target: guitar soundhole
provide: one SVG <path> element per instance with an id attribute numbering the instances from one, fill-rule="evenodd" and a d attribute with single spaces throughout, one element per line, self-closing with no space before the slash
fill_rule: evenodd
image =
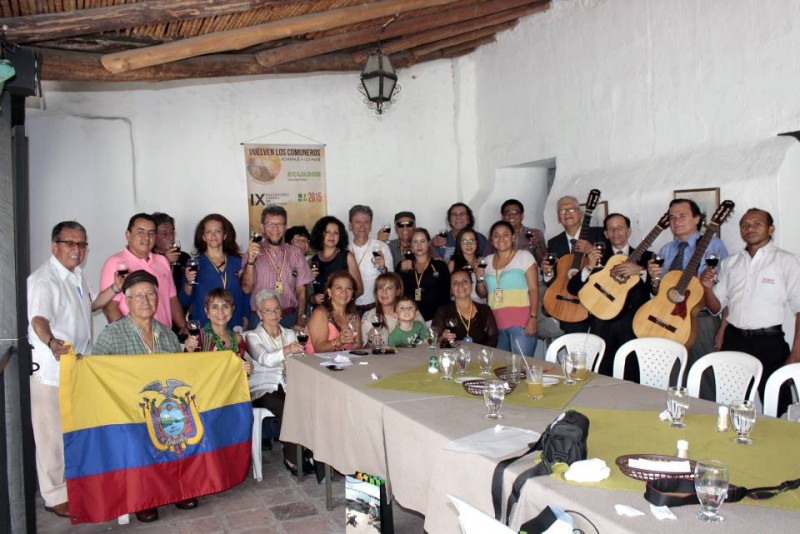
<path id="1" fill-rule="evenodd" d="M 685 298 L 684 293 L 680 292 L 676 288 L 672 288 L 668 290 L 667 295 L 670 301 L 674 303 L 680 303 L 684 302 Z"/>

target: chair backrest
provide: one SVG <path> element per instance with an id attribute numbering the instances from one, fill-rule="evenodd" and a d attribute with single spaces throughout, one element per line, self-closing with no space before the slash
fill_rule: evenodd
<path id="1" fill-rule="evenodd" d="M 746 399 L 755 403 L 756 395 L 763 371 L 763 365 L 758 359 L 747 353 L 736 351 L 721 351 L 709 353 L 697 360 L 690 368 L 687 378 L 687 388 L 690 395 L 699 398 L 701 378 L 704 371 L 710 367 L 713 369 L 716 392 L 715 399 L 708 399 L 723 404 L 729 404 L 738 400 Z M 753 385 L 748 393 L 748 388 L 752 382 Z"/>
<path id="2" fill-rule="evenodd" d="M 630 353 L 635 353 L 639 364 L 640 376 L 640 384 L 667 390 L 670 386 L 670 376 L 676 360 L 680 363 L 677 379 L 677 384 L 681 383 L 685 370 L 687 358 L 687 352 L 686 347 L 674 341 L 663 338 L 651 337 L 632 339 L 622 345 L 614 356 L 613 377 L 624 380 L 625 363 Z"/>
<path id="3" fill-rule="evenodd" d="M 605 352 L 606 345 L 605 340 L 595 334 L 587 333 L 572 333 L 565 334 L 551 341 L 548 347 L 545 357 L 546 361 L 553 362 L 557 362 L 557 358 L 559 351 L 563 348 L 568 352 L 579 347 L 586 347 L 587 351 L 587 369 L 591 370 L 595 370 L 602 359 Z"/>
<path id="4" fill-rule="evenodd" d="M 770 416 L 777 417 L 779 392 L 782 385 L 788 380 L 793 380 L 796 392 L 800 387 L 800 363 L 794 363 L 785 365 L 774 372 L 767 380 L 765 387 L 765 393 L 763 401 L 764 407 L 764 414 Z"/>

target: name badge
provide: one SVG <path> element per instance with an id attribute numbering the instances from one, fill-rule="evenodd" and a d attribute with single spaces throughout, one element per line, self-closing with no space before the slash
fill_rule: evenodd
<path id="1" fill-rule="evenodd" d="M 470 336 L 465 336 L 463 339 L 463 341 L 469 343 L 473 342 L 473 338 Z"/>
<path id="2" fill-rule="evenodd" d="M 276 281 L 275 286 L 275 291 L 278 293 L 282 293 L 284 289 L 284 286 L 282 281 Z"/>
<path id="3" fill-rule="evenodd" d="M 421 301 L 422 299 L 422 288 L 416 288 L 415 291 L 415 301 Z"/>
<path id="4" fill-rule="evenodd" d="M 494 301 L 497 302 L 502 302 L 503 300 L 503 289 L 499 288 L 496 288 L 494 292 Z"/>

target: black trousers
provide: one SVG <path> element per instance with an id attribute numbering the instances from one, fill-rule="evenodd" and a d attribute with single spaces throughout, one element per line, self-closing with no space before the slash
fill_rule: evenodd
<path id="1" fill-rule="evenodd" d="M 776 370 L 783 366 L 790 352 L 790 348 L 783 335 L 767 336 L 743 336 L 733 328 L 725 328 L 722 350 L 734 350 L 743 352 L 753 355 L 761 361 L 763 366 L 762 380 L 757 387 L 763 402 L 766 381 Z M 778 416 L 782 415 L 791 403 L 791 391 L 788 382 L 780 389 L 778 408 Z"/>
<path id="2" fill-rule="evenodd" d="M 283 415 L 283 411 L 286 393 L 280 385 L 278 389 L 271 393 L 267 393 L 256 399 L 251 400 L 253 406 L 267 409 L 274 414 L 277 419 L 281 422 Z M 282 441 L 284 459 L 294 465 L 297 460 L 297 451 L 298 445 L 294 443 Z M 310 458 L 312 455 L 311 451 L 306 450 L 304 454 Z"/>

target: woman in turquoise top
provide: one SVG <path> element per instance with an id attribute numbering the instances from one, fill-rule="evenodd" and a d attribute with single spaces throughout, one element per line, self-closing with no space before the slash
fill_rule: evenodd
<path id="1" fill-rule="evenodd" d="M 239 278 L 242 267 L 242 259 L 236 239 L 236 232 L 229 220 L 218 214 L 210 214 L 203 218 L 196 228 L 194 241 L 199 267 L 195 274 L 187 270 L 184 274 L 183 282 L 178 292 L 179 299 L 184 308 L 189 310 L 189 319 L 198 320 L 204 326 L 208 321 L 204 305 L 206 296 L 212 289 L 221 288 L 226 289 L 234 298 L 234 310 L 228 326 L 229 330 L 239 326 L 244 330 L 248 329 L 249 296 L 241 290 Z M 192 279 L 197 285 L 191 284 Z"/>

